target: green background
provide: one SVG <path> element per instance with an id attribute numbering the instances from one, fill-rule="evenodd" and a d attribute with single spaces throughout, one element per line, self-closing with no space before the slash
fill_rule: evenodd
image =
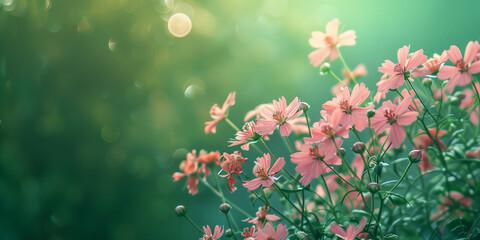
<path id="1" fill-rule="evenodd" d="M 187 239 L 200 237 L 187 222 L 175 216 L 173 210 L 177 204 L 185 204 L 198 224 L 225 224 L 217 210 L 219 201 L 201 186 L 199 195 L 190 196 L 184 186 L 185 180 L 172 184 L 172 176 L 188 149 L 230 151 L 226 141 L 233 136 L 233 131 L 224 123 L 219 124 L 216 135 L 203 135 L 203 122 L 210 120 L 209 110 L 213 103 L 222 103 L 230 91 L 237 91 L 236 104 L 230 112 L 230 117 L 237 125 L 241 125 L 244 114 L 257 105 L 285 95 L 289 102 L 296 96 L 312 105 L 311 118 L 318 121 L 321 104 L 332 97 L 329 89 L 334 82 L 330 77 L 320 76 L 306 56 L 313 50 L 308 43 L 312 30 L 324 31 L 325 23 L 339 17 L 342 30 L 356 30 L 357 45 L 340 49 L 352 69 L 359 63 L 366 64 L 369 75 L 363 79 L 374 92 L 380 75 L 376 70 L 385 59 L 395 60 L 397 48 L 410 44 L 412 50 L 424 49 L 427 56 L 441 52 L 452 44 L 458 45 L 462 52 L 468 41 L 479 40 L 480 1 L 354 1 L 232 0 L 174 1 L 172 10 L 161 0 L 84 0 L 80 1 L 40 0 L 0 0 L 0 235 L 2 239 Z M 192 18 L 193 29 L 185 38 L 175 38 L 167 30 L 167 20 L 175 12 L 184 12 Z M 245 201 L 241 203 L 253 214 L 255 208 Z M 332 65 L 339 75 L 341 67 L 337 59 Z M 240 189 L 233 197 L 246 196 Z M 115 48 L 109 49 L 109 42 L 115 43 Z M 252 161 L 255 154 L 247 155 Z"/>

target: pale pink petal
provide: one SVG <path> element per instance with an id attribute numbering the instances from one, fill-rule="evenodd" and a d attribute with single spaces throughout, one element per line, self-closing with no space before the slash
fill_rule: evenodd
<path id="1" fill-rule="evenodd" d="M 472 41 L 470 41 L 467 45 L 464 56 L 464 63 L 467 65 L 474 60 L 477 55 L 479 51 L 479 45 Z"/>
<path id="2" fill-rule="evenodd" d="M 266 226 L 262 229 L 264 233 L 268 236 L 275 236 L 275 231 L 272 225 L 272 223 L 268 222 L 264 225 Z"/>
<path id="3" fill-rule="evenodd" d="M 411 46 L 404 46 L 397 51 L 397 55 L 398 63 L 403 67 L 404 67 L 406 66 L 406 62 L 407 60 L 410 47 Z"/>
<path id="4" fill-rule="evenodd" d="M 460 51 L 458 47 L 453 45 L 452 45 L 448 51 L 447 52 L 448 57 L 452 63 L 456 64 L 457 62 L 462 60 L 462 56 Z"/>
<path id="5" fill-rule="evenodd" d="M 459 73 L 459 69 L 457 67 L 449 66 L 443 66 L 439 71 L 437 75 L 438 79 L 441 80 L 451 79 L 453 77 L 458 73 Z"/>
<path id="6" fill-rule="evenodd" d="M 283 123 L 285 124 L 280 125 L 280 132 L 281 136 L 289 136 L 292 131 L 292 126 L 287 122 Z"/>
<path id="7" fill-rule="evenodd" d="M 407 67 L 406 65 L 406 70 L 409 71 L 414 69 L 418 66 L 424 63 L 428 60 L 427 56 L 423 54 L 423 49 L 421 49 L 412 54 L 408 60 Z"/>
<path id="8" fill-rule="evenodd" d="M 410 125 L 417 120 L 417 117 L 419 113 L 414 111 L 409 111 L 411 112 L 408 112 L 398 116 L 396 121 L 399 125 L 404 126 L 408 126 Z"/>
<path id="9" fill-rule="evenodd" d="M 274 164 L 269 171 L 269 175 L 272 176 L 276 175 L 284 166 L 285 165 L 285 161 L 283 157 L 281 157 L 277 159 L 277 160 Z"/>
<path id="10" fill-rule="evenodd" d="M 393 62 L 389 60 L 385 60 L 385 61 L 386 62 L 382 63 L 382 67 L 379 67 L 378 70 L 379 72 L 384 73 L 390 75 L 394 75 L 397 73 L 394 71 L 395 65 Z"/>
<path id="11" fill-rule="evenodd" d="M 281 220 L 281 218 L 275 215 L 269 214 L 267 215 L 266 215 L 265 219 L 269 221 L 277 221 Z"/>
<path id="12" fill-rule="evenodd" d="M 336 235 L 342 238 L 345 238 L 347 234 L 346 233 L 338 224 L 332 224 L 332 225 L 330 229 L 331 232 Z"/>
<path id="13" fill-rule="evenodd" d="M 396 148 L 400 147 L 404 140 L 405 140 L 406 134 L 405 130 L 399 125 L 395 123 L 396 124 L 391 125 L 390 130 L 390 134 L 389 138 L 392 143 L 392 145 L 395 149 Z"/>
<path id="14" fill-rule="evenodd" d="M 476 74 L 480 72 L 480 60 L 473 63 L 473 64 L 469 66 L 468 71 L 468 73 L 472 74 Z"/>
<path id="15" fill-rule="evenodd" d="M 340 45 L 347 46 L 351 46 L 355 45 L 356 41 L 355 43 L 356 36 L 355 31 L 351 30 L 349 30 L 341 34 L 340 35 L 338 38 L 338 42 Z"/>
<path id="16" fill-rule="evenodd" d="M 288 232 L 285 225 L 279 224 L 277 227 L 275 238 L 275 240 L 283 240 L 287 238 L 288 236 Z"/>
<path id="17" fill-rule="evenodd" d="M 455 81 L 458 86 L 465 86 L 471 83 L 472 79 L 472 75 L 468 72 L 464 72 L 460 74 L 459 74 L 457 78 Z"/>
<path id="18" fill-rule="evenodd" d="M 308 58 L 310 59 L 310 64 L 311 64 L 315 67 L 317 67 L 324 62 L 330 53 L 330 51 L 331 51 L 329 47 L 325 47 L 314 51 L 313 52 L 309 54 Z"/>
<path id="19" fill-rule="evenodd" d="M 367 218 L 363 217 L 358 226 L 355 232 L 355 236 L 356 236 L 363 231 L 364 228 L 366 224 L 366 219 Z"/>
<path id="20" fill-rule="evenodd" d="M 262 180 L 257 178 L 255 179 L 254 179 L 250 181 L 244 181 L 246 182 L 242 184 L 244 187 L 248 189 L 248 191 L 252 191 L 256 189 L 262 184 Z"/>
<path id="21" fill-rule="evenodd" d="M 337 47 L 332 47 L 334 48 L 331 48 L 330 56 L 329 57 L 329 61 L 331 62 L 335 60 L 339 55 L 339 51 Z"/>
<path id="22" fill-rule="evenodd" d="M 348 240 L 352 239 L 353 240 L 355 237 L 355 229 L 354 225 L 349 225 L 347 229 L 346 238 L 346 239 L 350 239 Z"/>
<path id="23" fill-rule="evenodd" d="M 333 20 L 327 23 L 326 28 L 326 35 L 330 36 L 334 38 L 337 38 L 338 34 L 339 20 L 337 19 L 333 19 Z"/>
<path id="24" fill-rule="evenodd" d="M 289 117 L 296 113 L 298 109 L 300 106 L 300 100 L 299 102 L 298 97 L 294 97 L 296 98 L 286 107 L 285 112 L 285 116 Z"/>
<path id="25" fill-rule="evenodd" d="M 316 48 L 320 48 L 325 47 L 325 40 L 324 42 L 325 37 L 325 33 L 319 31 L 316 31 L 312 32 L 312 38 L 309 39 L 309 43 L 312 47 Z"/>

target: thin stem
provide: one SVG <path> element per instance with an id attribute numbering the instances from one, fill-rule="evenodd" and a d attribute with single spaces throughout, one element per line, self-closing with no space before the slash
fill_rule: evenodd
<path id="1" fill-rule="evenodd" d="M 377 235 L 377 231 L 379 228 L 381 232 L 382 231 L 380 225 L 380 221 L 383 208 L 384 204 L 383 201 L 387 198 L 382 198 L 381 194 L 380 193 L 379 191 L 378 193 L 380 200 L 380 205 L 381 203 L 377 219 L 377 223 L 374 233 L 375 237 Z M 383 237 L 383 234 L 382 235 Z"/>
<path id="2" fill-rule="evenodd" d="M 328 74 L 329 74 L 337 81 L 342 85 L 346 87 L 348 87 L 337 75 L 330 70 L 329 69 Z"/>
<path id="3" fill-rule="evenodd" d="M 398 186 L 403 180 L 405 177 L 408 171 L 412 165 L 412 163 L 410 160 L 407 166 L 407 167 L 403 173 L 401 177 L 397 182 L 392 188 L 389 192 L 392 193 Z M 387 195 L 388 197 L 388 194 Z"/>
<path id="4" fill-rule="evenodd" d="M 198 230 L 201 234 L 205 234 L 203 230 L 187 215 L 185 213 L 184 217 Z"/>
<path id="5" fill-rule="evenodd" d="M 207 181 L 202 178 L 199 180 L 216 195 L 221 198 L 222 198 L 222 194 L 221 194 L 210 185 Z M 230 205 L 236 209 L 241 213 L 247 217 L 250 218 L 251 216 L 246 212 L 231 201 L 225 198 L 225 202 L 229 203 Z"/>
<path id="6" fill-rule="evenodd" d="M 291 153 L 292 153 L 293 155 L 294 151 L 291 144 L 289 139 L 288 136 L 284 136 L 289 147 Z"/>
<path id="7" fill-rule="evenodd" d="M 361 180 L 359 178 L 350 166 L 346 161 L 344 158 L 345 157 L 341 154 L 336 154 L 341 156 L 339 157 L 342 159 L 342 163 L 347 166 L 348 171 L 351 173 L 354 178 L 357 178 L 360 182 Z M 332 138 L 332 142 L 333 141 L 337 151 L 337 153 L 340 153 L 340 150 L 337 145 L 334 138 Z"/>
<path id="8" fill-rule="evenodd" d="M 310 125 L 307 111 L 305 108 L 304 110 L 303 110 L 307 125 L 309 133 L 309 136 L 312 137 Z"/>
<path id="9" fill-rule="evenodd" d="M 320 160 L 331 170 L 341 179 L 350 186 L 354 188 L 355 190 L 356 188 L 356 187 L 343 178 L 339 173 L 328 164 L 322 159 Z"/>
<path id="10" fill-rule="evenodd" d="M 339 58 L 349 74 L 349 75 L 351 78 L 354 84 L 357 84 L 355 77 L 350 70 L 343 57 L 341 53 L 339 52 L 341 51 L 338 51 L 339 55 Z"/>
<path id="11" fill-rule="evenodd" d="M 256 192 L 252 191 L 253 194 L 268 206 L 276 212 L 284 219 L 293 225 L 298 229 L 303 230 L 301 231 L 305 230 L 302 228 L 297 224 L 288 218 L 280 211 L 272 205 L 266 200 L 259 196 Z"/>
<path id="12" fill-rule="evenodd" d="M 367 168 L 368 179 L 369 177 L 369 182 L 372 182 L 372 177 L 371 177 L 369 165 L 367 165 L 367 162 L 364 155 L 362 154 L 364 153 L 360 153 L 360 155 L 364 163 L 366 170 Z"/>
<path id="13" fill-rule="evenodd" d="M 261 143 L 262 143 L 269 153 L 274 159 L 276 161 L 277 159 L 273 153 L 271 151 L 262 138 L 260 138 Z"/>
<path id="14" fill-rule="evenodd" d="M 224 213 L 226 218 L 227 223 L 230 229 L 232 229 L 232 228 L 229 218 L 228 213 Z M 235 233 L 233 233 L 233 238 L 236 240 L 237 240 L 236 235 L 235 237 Z M 238 229 L 238 225 L 237 228 L 239 232 L 240 230 Z"/>
<path id="15" fill-rule="evenodd" d="M 234 130 L 238 132 L 241 131 L 227 116 L 225 119 L 225 120 Z"/>
<path id="16" fill-rule="evenodd" d="M 333 201 L 332 197 L 331 196 L 330 191 L 327 184 L 325 179 L 323 175 L 322 174 L 320 175 L 324 185 L 325 189 L 325 191 L 330 201 L 331 205 L 326 202 L 327 204 L 330 208 L 336 220 L 337 219 L 338 219 L 335 207 Z"/>

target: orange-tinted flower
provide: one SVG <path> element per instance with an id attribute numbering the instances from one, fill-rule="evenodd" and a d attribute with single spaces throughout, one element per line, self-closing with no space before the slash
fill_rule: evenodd
<path id="1" fill-rule="evenodd" d="M 215 164 L 219 165 L 220 154 L 218 151 L 214 152 L 207 153 L 205 150 L 201 150 L 197 159 L 198 164 L 202 164 L 201 170 L 204 175 L 204 178 L 208 177 L 208 176 L 210 173 L 210 169 L 208 165 Z"/>
<path id="2" fill-rule="evenodd" d="M 236 151 L 232 154 L 230 154 L 224 153 L 223 156 L 225 160 L 226 161 L 220 162 L 221 170 L 219 174 L 220 177 L 225 177 L 227 178 L 228 186 L 229 190 L 232 192 L 236 190 L 235 183 L 237 183 L 238 182 L 234 179 L 233 175 L 237 175 L 239 178 L 239 174 L 243 172 L 242 165 L 246 160 L 247 162 L 247 158 L 243 158 L 240 152 Z M 226 174 L 221 174 L 222 170 Z"/>
<path id="3" fill-rule="evenodd" d="M 193 152 L 187 154 L 186 159 L 187 160 L 182 161 L 180 165 L 180 170 L 182 170 L 182 172 L 177 172 L 173 174 L 174 182 L 176 182 L 183 178 L 183 177 L 187 176 L 187 187 L 189 191 L 189 193 L 193 195 L 197 194 L 198 190 L 197 188 L 198 180 L 197 173 L 198 175 L 198 165 L 197 161 L 196 150 L 191 151 Z"/>
<path id="4" fill-rule="evenodd" d="M 229 93 L 229 94 L 221 109 L 217 104 L 213 105 L 210 111 L 210 114 L 213 120 L 208 122 L 205 122 L 205 134 L 214 133 L 216 132 L 216 124 L 227 117 L 227 111 L 229 107 L 234 105 L 235 103 L 235 92 L 231 92 L 233 93 Z"/>
<path id="5" fill-rule="evenodd" d="M 309 42 L 311 46 L 319 49 L 309 54 L 310 63 L 316 67 L 323 63 L 328 57 L 330 62 L 336 59 L 339 55 L 338 46 L 351 46 L 355 45 L 356 34 L 353 30 L 349 30 L 339 35 L 338 36 L 339 21 L 338 19 L 334 19 L 326 24 L 326 33 L 321 32 L 317 31 L 312 32 L 312 38 L 310 38 Z"/>
<path id="6" fill-rule="evenodd" d="M 423 64 L 422 68 L 417 69 L 412 73 L 412 77 L 424 77 L 430 74 L 436 73 L 443 63 L 444 63 L 448 60 L 447 53 L 445 50 L 441 55 L 436 54 L 435 53 L 433 57 Z"/>
<path id="7" fill-rule="evenodd" d="M 279 221 L 281 218 L 275 215 L 271 214 L 267 214 L 270 208 L 267 206 L 263 206 L 262 208 L 261 206 L 256 214 L 256 217 L 250 220 L 247 219 L 248 223 L 251 223 L 256 224 L 256 228 L 258 229 L 262 229 L 264 221 Z"/>
<path id="8" fill-rule="evenodd" d="M 278 174 L 285 164 L 284 158 L 282 157 L 278 158 L 271 168 L 270 167 L 271 163 L 271 159 L 269 154 L 264 154 L 264 157 L 258 158 L 253 169 L 253 174 L 254 172 L 256 178 L 250 181 L 245 181 L 242 186 L 246 187 L 250 192 L 254 190 L 261 186 L 266 187 L 270 187 L 279 178 L 275 177 Z"/>

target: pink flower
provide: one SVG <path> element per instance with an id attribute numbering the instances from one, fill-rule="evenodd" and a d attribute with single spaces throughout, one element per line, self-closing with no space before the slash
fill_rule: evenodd
<path id="1" fill-rule="evenodd" d="M 348 88 L 344 88 L 336 97 L 322 105 L 322 106 L 326 111 L 328 115 L 332 115 L 334 111 L 339 111 L 341 120 L 340 123 L 345 127 L 352 127 L 354 124 L 357 130 L 362 131 L 368 124 L 367 111 L 375 106 L 361 107 L 359 106 L 369 97 L 370 91 L 365 87 L 364 83 L 359 84 L 354 87 L 351 94 Z"/>
<path id="2" fill-rule="evenodd" d="M 249 150 L 249 145 L 259 139 L 260 137 L 259 135 L 255 133 L 254 129 L 255 123 L 252 121 L 245 123 L 245 124 L 242 129 L 244 131 L 240 131 L 236 133 L 236 135 L 235 140 L 228 141 L 231 143 L 229 147 L 238 145 L 242 145 L 240 149 L 247 151 Z"/>
<path id="3" fill-rule="evenodd" d="M 479 107 L 472 108 L 471 106 L 474 106 L 475 100 L 477 97 L 475 96 L 476 94 L 475 90 L 472 91 L 471 89 L 467 89 L 462 92 L 465 94 L 465 98 L 461 101 L 460 105 L 460 109 L 466 109 L 466 113 L 470 113 L 470 120 L 474 125 L 478 125 L 479 121 Z M 476 88 L 480 91 L 480 84 L 476 83 L 475 84 Z"/>
<path id="4" fill-rule="evenodd" d="M 203 228 L 204 232 L 204 236 L 198 240 L 217 240 L 223 235 L 224 231 L 224 227 L 220 228 L 220 226 L 216 225 L 215 228 L 213 235 L 210 228 L 207 224 L 206 228 L 204 225 Z"/>
<path id="5" fill-rule="evenodd" d="M 247 218 L 248 223 L 252 223 L 256 224 L 257 229 L 261 229 L 263 227 L 263 223 L 266 221 L 280 221 L 278 220 L 282 219 L 277 216 L 272 214 L 267 214 L 270 208 L 267 206 L 263 206 L 262 208 L 261 206 L 256 214 L 256 217 L 251 220 L 248 220 Z"/>
<path id="6" fill-rule="evenodd" d="M 220 158 L 220 154 L 218 151 L 214 152 L 207 153 L 205 150 L 200 150 L 199 157 L 198 155 L 197 162 L 200 164 L 202 164 L 201 170 L 204 175 L 204 179 L 206 179 L 210 173 L 210 168 L 207 166 L 212 164 L 218 164 L 218 162 Z"/>
<path id="7" fill-rule="evenodd" d="M 430 74 L 432 74 L 436 72 L 441 66 L 444 63 L 448 60 L 447 53 L 446 51 L 443 51 L 442 55 L 434 54 L 434 57 L 430 59 L 426 62 L 424 63 L 422 68 L 417 69 L 412 73 L 412 77 L 424 77 Z"/>
<path id="8" fill-rule="evenodd" d="M 418 131 L 418 136 L 413 139 L 414 147 L 414 148 L 422 151 L 421 160 L 419 163 L 419 168 L 420 166 L 421 173 L 424 173 L 433 169 L 434 169 L 434 166 L 430 163 L 430 158 L 426 150 L 430 146 L 434 143 L 431 139 L 427 134 L 421 130 Z M 429 132 L 432 137 L 436 137 L 436 141 L 439 145 L 442 150 L 445 150 L 446 148 L 444 144 L 439 138 L 446 134 L 447 134 L 447 132 L 442 130 L 439 130 L 437 134 L 437 128 L 431 128 L 433 129 L 429 129 Z"/>
<path id="9" fill-rule="evenodd" d="M 405 46 L 399 49 L 397 53 L 398 63 L 396 64 L 387 59 L 378 70 L 378 71 L 388 75 L 388 79 L 381 81 L 377 83 L 378 91 L 382 92 L 389 89 L 397 89 L 404 84 L 406 78 L 410 80 L 411 72 L 415 70 L 417 66 L 421 65 L 427 61 L 427 56 L 423 55 L 423 50 L 419 50 L 414 53 L 408 58 L 410 47 Z"/>
<path id="10" fill-rule="evenodd" d="M 378 90 L 374 97 L 374 101 L 377 103 L 379 103 L 381 99 L 385 99 L 386 97 L 386 93 L 389 91 L 388 88 L 383 90 L 382 91 Z M 387 81 L 387 74 L 383 74 L 381 78 L 379 83 L 377 83 L 377 85 L 382 84 L 384 84 L 385 81 Z"/>
<path id="11" fill-rule="evenodd" d="M 338 46 L 342 45 L 345 46 L 352 46 L 356 44 L 355 40 L 356 36 L 354 30 L 349 30 L 343 33 L 338 36 L 339 19 L 334 19 L 326 24 L 326 33 L 321 32 L 317 31 L 312 32 L 312 37 L 309 41 L 310 45 L 315 48 L 320 48 L 309 54 L 310 63 L 316 67 L 323 63 L 328 56 L 330 62 L 336 59 L 339 55 Z"/>
<path id="12" fill-rule="evenodd" d="M 345 77 L 342 82 L 344 83 L 342 84 L 339 83 L 332 87 L 332 92 L 334 95 L 338 95 L 338 94 L 345 86 L 349 86 L 351 79 L 352 79 L 364 76 L 368 73 L 367 72 L 365 65 L 361 64 L 360 63 L 351 73 L 351 75 L 348 71 L 344 70 L 343 73 L 344 77 Z"/>
<path id="13" fill-rule="evenodd" d="M 216 124 L 227 117 L 226 113 L 229 107 L 234 105 L 235 103 L 235 92 L 231 92 L 233 93 L 229 93 L 229 94 L 221 109 L 217 104 L 213 105 L 210 111 L 210 114 L 213 120 L 208 122 L 205 122 L 205 130 L 204 128 L 205 134 L 214 133 L 216 133 Z"/>
<path id="14" fill-rule="evenodd" d="M 447 53 L 449 60 L 456 66 L 443 66 L 439 71 L 437 75 L 439 80 L 443 80 L 450 79 L 450 81 L 446 84 L 445 88 L 450 94 L 456 86 L 464 86 L 468 84 L 472 81 L 472 74 L 480 73 L 480 61 L 475 62 L 469 66 L 470 63 L 475 60 L 475 58 L 480 47 L 478 42 L 474 42 L 470 41 L 467 46 L 465 52 L 464 58 L 463 59 L 460 51 L 457 46 L 451 46 Z"/>
<path id="15" fill-rule="evenodd" d="M 320 174 L 324 174 L 332 171 L 325 163 L 332 165 L 341 165 L 342 161 L 336 154 L 336 150 L 332 149 L 327 149 L 327 146 L 324 144 L 320 144 L 313 146 L 310 144 L 304 144 L 301 148 L 301 152 L 298 152 L 291 155 L 291 162 L 298 165 L 295 169 L 302 177 L 299 182 L 306 187 L 314 179 L 318 178 Z M 336 139 L 337 145 L 342 145 L 342 139 Z"/>
<path id="16" fill-rule="evenodd" d="M 247 113 L 244 119 L 245 122 L 259 115 L 260 115 L 262 109 L 264 108 L 268 108 L 273 109 L 273 104 L 260 104 L 260 105 L 255 108 L 255 109 L 248 112 Z"/>
<path id="17" fill-rule="evenodd" d="M 413 98 L 409 97 L 405 97 L 399 105 L 395 105 L 390 101 L 383 102 L 382 106 L 377 110 L 375 116 L 371 118 L 371 125 L 377 134 L 382 132 L 388 130 L 390 134 L 389 137 L 389 141 L 391 141 L 393 147 L 398 148 L 403 142 L 406 136 L 406 133 L 402 126 L 407 126 L 413 123 L 417 118 L 418 112 L 413 111 L 409 111 L 408 108 Z"/>
<path id="18" fill-rule="evenodd" d="M 255 235 L 256 230 L 255 226 L 253 226 L 249 228 L 248 227 L 243 229 L 241 236 L 244 237 L 245 240 L 255 240 L 254 233 Z"/>
<path id="19" fill-rule="evenodd" d="M 246 181 L 243 185 L 245 187 L 250 191 L 254 190 L 261 186 L 266 187 L 270 187 L 279 178 L 273 177 L 278 174 L 285 164 L 283 157 L 278 158 L 271 168 L 270 167 L 271 163 L 271 159 L 269 154 L 264 154 L 263 158 L 258 158 L 253 169 L 253 173 L 254 173 L 256 178 L 250 181 Z"/>
<path id="20" fill-rule="evenodd" d="M 354 240 L 361 232 L 365 226 L 366 224 L 366 219 L 364 216 L 360 222 L 356 230 L 354 226 L 355 225 L 349 225 L 349 226 L 346 233 L 338 224 L 332 224 L 330 231 L 337 236 L 343 239 L 348 240 Z"/>
<path id="21" fill-rule="evenodd" d="M 348 138 L 348 129 L 340 125 L 340 121 L 342 120 L 342 115 L 340 111 L 333 111 L 332 115 L 328 115 L 324 109 L 320 114 L 327 120 L 320 119 L 319 122 L 314 123 L 313 127 L 311 130 L 312 134 L 312 138 L 304 138 L 305 143 L 313 144 L 314 143 L 324 142 L 327 148 L 332 148 L 336 150 L 335 145 L 333 141 L 336 137 Z"/>
<path id="22" fill-rule="evenodd" d="M 262 135 L 268 134 L 272 132 L 278 127 L 282 136 L 287 136 L 291 134 L 292 128 L 291 122 L 298 117 L 304 112 L 300 111 L 297 111 L 300 106 L 300 101 L 296 98 L 287 106 L 285 98 L 281 97 L 278 102 L 273 99 L 273 108 L 261 108 L 261 114 L 262 118 L 257 121 L 257 125 L 253 128 L 256 132 Z"/>
<path id="23" fill-rule="evenodd" d="M 257 238 L 257 240 L 285 240 L 288 236 L 288 232 L 285 225 L 280 224 L 277 226 L 277 230 L 275 230 L 270 222 L 269 221 L 261 231 L 258 231 L 255 235 Z"/>
<path id="24" fill-rule="evenodd" d="M 221 177 L 227 178 L 228 186 L 229 190 L 232 192 L 236 190 L 235 183 L 238 183 L 237 182 L 233 177 L 233 175 L 237 175 L 239 178 L 239 174 L 243 172 L 242 165 L 246 160 L 247 162 L 247 158 L 243 158 L 240 152 L 236 150 L 233 154 L 229 154 L 225 153 L 223 155 L 225 161 L 221 162 L 220 167 L 221 165 L 221 170 L 218 175 Z M 220 174 L 222 171 L 226 173 L 222 175 Z"/>
<path id="25" fill-rule="evenodd" d="M 189 191 L 189 193 L 193 195 L 197 194 L 198 190 L 197 187 L 198 181 L 199 181 L 197 176 L 198 172 L 198 165 L 197 161 L 196 150 L 191 151 L 193 152 L 187 154 L 186 159 L 187 160 L 182 161 L 180 165 L 180 170 L 181 168 L 182 172 L 176 172 L 173 174 L 174 182 L 176 182 L 183 178 L 183 177 L 187 176 L 187 187 Z"/>
<path id="26" fill-rule="evenodd" d="M 431 217 L 431 221 L 432 220 L 436 219 L 442 215 L 442 213 L 446 212 L 448 211 L 450 207 L 455 207 L 455 212 L 451 215 L 455 215 L 458 214 L 461 218 L 464 214 L 464 211 L 469 208 L 471 207 L 472 200 L 468 197 L 463 196 L 461 193 L 455 192 L 451 192 L 449 196 L 444 197 L 442 200 L 442 204 L 438 206 L 439 210 L 435 215 Z"/>

